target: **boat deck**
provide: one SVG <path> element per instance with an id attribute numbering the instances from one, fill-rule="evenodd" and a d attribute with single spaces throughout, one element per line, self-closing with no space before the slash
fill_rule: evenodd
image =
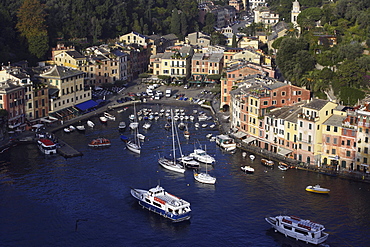
<path id="1" fill-rule="evenodd" d="M 309 228 L 309 230 L 314 231 L 318 231 L 323 230 L 324 226 L 320 224 L 313 222 L 309 220 L 304 220 L 294 216 L 290 216 L 292 217 L 284 217 L 283 221 L 284 223 L 284 219 L 288 221 L 291 221 L 293 225 L 296 225 L 300 227 L 307 228 L 305 229 Z"/>
<path id="2" fill-rule="evenodd" d="M 164 194 L 165 195 L 161 194 L 163 195 L 156 195 L 156 197 L 175 207 L 181 206 L 187 204 L 187 202 L 183 200 L 172 195 Z"/>

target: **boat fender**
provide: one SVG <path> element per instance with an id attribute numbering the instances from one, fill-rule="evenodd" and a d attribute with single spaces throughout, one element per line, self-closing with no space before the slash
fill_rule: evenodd
<path id="1" fill-rule="evenodd" d="M 240 148 L 241 146 L 240 142 L 239 144 L 238 142 L 237 147 Z"/>

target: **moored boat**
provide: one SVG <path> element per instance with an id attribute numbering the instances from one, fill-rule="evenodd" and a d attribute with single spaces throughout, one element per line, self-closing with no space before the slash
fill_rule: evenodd
<path id="1" fill-rule="evenodd" d="M 206 172 L 194 172 L 194 179 L 199 182 L 207 184 L 215 184 L 217 179 L 209 174 L 208 173 L 208 166 L 206 163 Z"/>
<path id="2" fill-rule="evenodd" d="M 235 140 L 226 135 L 217 135 L 216 138 L 216 144 L 220 146 L 222 148 L 227 151 L 234 151 L 236 149 L 236 145 Z"/>
<path id="3" fill-rule="evenodd" d="M 78 125 L 77 124 L 76 129 L 80 131 L 84 131 L 85 130 L 85 126 L 83 125 Z"/>
<path id="4" fill-rule="evenodd" d="M 184 166 L 189 169 L 198 169 L 200 165 L 196 160 L 193 159 L 195 158 L 188 156 L 183 156 L 179 158 L 178 157 L 178 161 Z"/>
<path id="5" fill-rule="evenodd" d="M 309 220 L 305 220 L 295 216 L 283 216 L 279 216 L 271 217 L 266 217 L 265 220 L 275 229 L 279 232 L 287 236 L 294 238 L 294 239 L 317 245 L 322 243 L 326 241 L 329 235 L 329 234 L 324 232 L 325 228 L 323 225 L 313 222 Z"/>
<path id="6" fill-rule="evenodd" d="M 217 178 L 213 177 L 207 173 L 202 173 L 194 172 L 194 179 L 199 182 L 207 184 L 214 184 L 216 183 L 216 179 Z"/>
<path id="7" fill-rule="evenodd" d="M 273 167 L 274 166 L 274 162 L 270 160 L 265 159 L 261 159 L 261 164 L 266 166 L 269 167 Z"/>
<path id="8" fill-rule="evenodd" d="M 250 155 L 249 156 L 252 161 L 255 159 L 255 156 L 252 154 Z"/>
<path id="9" fill-rule="evenodd" d="M 42 153 L 47 154 L 56 154 L 57 152 L 57 146 L 52 140 L 48 139 L 47 139 L 41 138 L 43 139 L 39 139 L 37 142 L 38 147 Z"/>
<path id="10" fill-rule="evenodd" d="M 118 129 L 121 131 L 125 129 L 126 127 L 126 123 L 123 121 L 119 123 Z"/>
<path id="11" fill-rule="evenodd" d="M 319 185 L 310 186 L 312 185 L 306 187 L 306 191 L 314 193 L 323 194 L 328 194 L 330 191 L 330 189 L 324 188 Z"/>
<path id="12" fill-rule="evenodd" d="M 242 166 L 241 169 L 243 171 L 250 174 L 253 173 L 254 173 L 254 168 L 253 168 L 250 166 L 245 165 L 247 166 Z"/>
<path id="13" fill-rule="evenodd" d="M 99 116 L 99 120 L 103 123 L 105 123 L 109 120 L 104 116 L 101 116 L 100 118 Z"/>
<path id="14" fill-rule="evenodd" d="M 92 128 L 96 125 L 91 121 L 89 120 L 88 119 L 87 124 L 88 126 Z"/>
<path id="15" fill-rule="evenodd" d="M 151 128 L 151 123 L 147 122 L 145 124 L 144 122 L 143 129 L 145 129 L 147 130 Z"/>
<path id="16" fill-rule="evenodd" d="M 171 194 L 167 192 L 161 187 L 159 185 L 154 188 L 147 190 L 137 189 L 131 188 L 131 195 L 138 200 L 138 203 L 145 208 L 175 222 L 178 222 L 190 219 L 190 211 L 191 213 L 190 203 Z"/>
<path id="17" fill-rule="evenodd" d="M 130 129 L 133 130 L 137 129 L 139 125 L 139 123 L 137 122 L 131 122 L 129 125 Z"/>
<path id="18" fill-rule="evenodd" d="M 112 115 L 107 112 L 104 112 L 104 116 L 109 120 L 115 121 L 116 117 L 115 119 L 115 116 Z"/>
<path id="19" fill-rule="evenodd" d="M 194 158 L 196 160 L 203 163 L 210 164 L 214 164 L 215 162 L 215 158 L 207 154 L 206 151 L 200 148 L 196 149 L 194 149 L 193 153 L 190 153 L 189 156 Z"/>
<path id="20" fill-rule="evenodd" d="M 111 144 L 110 140 L 109 140 L 106 138 L 99 138 L 92 140 L 88 145 L 88 146 L 93 147 L 101 147 L 110 146 Z"/>
<path id="21" fill-rule="evenodd" d="M 285 171 L 289 169 L 289 166 L 283 162 L 279 162 L 278 167 L 280 170 Z"/>

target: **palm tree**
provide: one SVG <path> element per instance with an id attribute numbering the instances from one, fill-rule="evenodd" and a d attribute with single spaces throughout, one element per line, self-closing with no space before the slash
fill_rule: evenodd
<path id="1" fill-rule="evenodd" d="M 293 38 L 298 38 L 299 36 L 299 30 L 295 27 L 293 23 L 289 23 L 288 29 L 287 29 L 285 34 L 287 34 L 285 35 L 292 38 L 295 37 Z"/>

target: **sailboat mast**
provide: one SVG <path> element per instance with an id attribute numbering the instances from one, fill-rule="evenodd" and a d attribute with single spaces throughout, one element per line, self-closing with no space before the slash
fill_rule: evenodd
<path id="1" fill-rule="evenodd" d="M 174 121 L 173 112 L 171 108 L 171 125 L 172 135 L 172 139 L 173 155 L 173 161 L 174 165 L 176 161 L 175 154 L 175 141 L 174 134 L 175 136 L 174 129 Z"/>

